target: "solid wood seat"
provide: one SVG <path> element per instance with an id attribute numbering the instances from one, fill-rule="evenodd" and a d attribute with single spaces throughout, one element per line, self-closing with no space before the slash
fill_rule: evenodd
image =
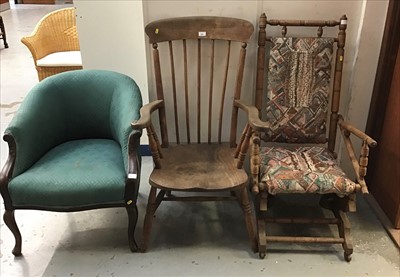
<path id="1" fill-rule="evenodd" d="M 210 144 L 170 145 L 169 148 L 163 149 L 164 158 L 161 161 L 161 169 L 155 169 L 150 176 L 150 184 L 159 188 L 170 190 L 190 190 L 194 191 L 211 190 L 221 190 L 234 189 L 245 184 L 249 178 L 243 169 L 237 169 L 234 157 L 234 149 L 230 148 L 228 144 L 223 144 Z"/>

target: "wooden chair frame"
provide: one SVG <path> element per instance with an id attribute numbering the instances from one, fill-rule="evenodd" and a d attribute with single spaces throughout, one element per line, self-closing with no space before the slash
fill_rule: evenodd
<path id="1" fill-rule="evenodd" d="M 142 246 L 142 252 L 147 250 L 154 213 L 162 201 L 214 201 L 235 200 L 239 202 L 244 212 L 246 225 L 252 249 L 256 251 L 257 244 L 255 233 L 255 224 L 247 190 L 247 175 L 243 169 L 243 164 L 248 147 L 250 138 L 249 134 L 250 128 L 246 128 L 238 146 L 236 142 L 238 108 L 233 107 L 231 121 L 230 139 L 228 144 L 222 142 L 222 118 L 224 114 L 224 100 L 228 99 L 227 82 L 231 59 L 231 45 L 236 43 L 240 45 L 238 66 L 236 72 L 235 86 L 232 95 L 234 99 L 240 99 L 247 43 L 254 29 L 253 25 L 248 21 L 231 18 L 199 16 L 195 17 L 172 18 L 153 22 L 146 26 L 146 31 L 153 48 L 153 52 L 157 99 L 142 108 L 140 120 L 132 125 L 138 129 L 146 128 L 148 134 L 150 147 L 154 163 L 154 169 L 150 179 L 151 187 L 144 224 Z M 226 59 L 223 66 L 224 70 L 222 99 L 220 103 L 213 105 L 219 107 L 218 139 L 214 144 L 212 133 L 213 114 L 212 109 L 215 96 L 213 89 L 214 82 L 219 80 L 215 76 L 216 58 L 216 43 L 221 40 L 226 40 L 228 47 Z M 160 52 L 158 48 L 161 43 L 165 43 L 169 57 L 172 91 L 164 91 L 165 83 L 162 78 Z M 164 185 L 162 178 L 155 178 L 167 169 L 170 174 L 181 171 L 180 166 L 190 161 L 190 174 L 172 184 Z M 205 47 L 203 42 L 209 40 L 211 47 L 210 53 L 209 88 L 202 86 L 202 74 L 205 70 L 202 66 L 202 51 Z M 177 89 L 176 72 L 176 57 L 177 51 L 172 47 L 178 43 L 183 46 L 183 86 L 182 90 Z M 178 127 L 179 115 L 177 101 L 179 91 L 183 92 L 183 118 L 186 129 L 185 136 L 186 142 L 182 143 Z M 221 167 L 221 171 L 227 170 L 226 177 L 218 180 L 211 181 L 212 177 L 204 173 L 202 164 L 207 164 L 210 170 Z M 191 130 L 189 100 L 197 100 L 195 118 L 195 134 L 197 141 L 193 142 Z M 191 98 L 188 86 L 189 71 L 192 67 L 196 72 L 196 88 Z M 161 141 L 159 140 L 151 119 L 151 112 L 158 110 L 161 136 Z M 193 64 L 189 62 L 188 47 L 190 41 L 196 45 L 196 60 Z M 166 97 L 173 97 L 173 105 L 168 111 L 175 116 L 173 122 L 167 122 L 167 112 Z M 167 124 L 175 124 L 175 133 L 176 143 L 170 143 Z M 207 137 L 206 142 L 202 142 L 201 135 L 201 122 L 205 117 L 207 124 Z M 214 192 L 226 191 L 231 192 L 229 196 L 214 195 L 198 196 L 196 192 Z M 203 115 L 201 109 L 201 99 L 208 97 L 208 113 Z M 195 192 L 189 196 L 174 196 L 171 191 Z M 235 180 L 237 174 L 244 176 L 240 182 Z M 170 165 L 176 162 L 176 168 Z M 238 182 L 232 186 L 228 184 Z M 224 164 L 224 159 L 228 165 Z"/>
<path id="2" fill-rule="evenodd" d="M 249 126 L 251 130 L 250 163 L 250 168 L 252 179 L 251 183 L 252 190 L 257 197 L 257 217 L 259 252 L 260 259 L 265 257 L 267 243 L 272 242 L 337 243 L 343 245 L 345 261 L 350 261 L 353 250 L 352 240 L 350 234 L 350 224 L 346 212 L 356 212 L 355 197 L 355 192 L 342 198 L 335 195 L 322 195 L 320 203 L 323 207 L 332 210 L 335 218 L 320 218 L 316 219 L 304 218 L 268 218 L 266 214 L 269 195 L 264 183 L 260 182 L 260 145 L 263 138 L 260 134 L 270 126 L 270 122 L 265 122 L 260 119 L 264 89 L 265 59 L 265 49 L 266 43 L 269 39 L 266 34 L 266 25 L 277 26 L 282 26 L 282 36 L 286 36 L 288 27 L 294 26 L 317 27 L 317 37 L 323 36 L 323 27 L 339 27 L 339 32 L 335 41 L 337 45 L 334 69 L 333 90 L 331 104 L 330 125 L 328 131 L 327 148 L 336 158 L 335 147 L 337 129 L 339 128 L 356 176 L 356 191 L 360 191 L 365 194 L 369 192 L 365 182 L 365 178 L 368 162 L 369 147 L 375 147 L 377 143 L 373 139 L 344 120 L 339 113 L 339 107 L 345 42 L 347 22 L 347 18 L 344 14 L 339 21 L 308 20 L 267 20 L 266 14 L 262 14 L 259 21 L 257 73 L 256 78 L 256 95 L 255 106 L 248 106 L 243 101 L 235 100 L 235 105 L 248 113 Z M 333 224 L 338 226 L 339 238 L 333 237 L 307 237 L 285 236 L 271 236 L 266 234 L 266 223 L 272 222 L 286 224 Z M 350 139 L 351 134 L 363 140 L 360 156 L 357 161 L 353 145 Z"/>

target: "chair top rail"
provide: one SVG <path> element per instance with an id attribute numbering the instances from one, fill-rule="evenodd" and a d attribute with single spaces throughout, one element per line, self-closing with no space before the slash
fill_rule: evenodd
<path id="1" fill-rule="evenodd" d="M 271 20 L 267 20 L 267 24 L 273 26 L 297 26 L 302 27 L 300 26 L 319 27 L 332 27 L 337 26 L 341 24 L 342 20 L 346 20 L 345 19 L 341 19 L 341 21 L 331 20 L 327 21 L 321 20 L 281 20 L 269 19 Z"/>
<path id="2" fill-rule="evenodd" d="M 188 39 L 218 39 L 229 40 L 247 43 L 249 40 L 254 30 L 253 25 L 248 21 L 241 19 L 225 17 L 203 16 L 194 16 L 192 17 L 182 17 L 158 20 L 150 23 L 146 26 L 145 31 L 149 38 L 149 43 L 156 43 L 166 41 Z"/>

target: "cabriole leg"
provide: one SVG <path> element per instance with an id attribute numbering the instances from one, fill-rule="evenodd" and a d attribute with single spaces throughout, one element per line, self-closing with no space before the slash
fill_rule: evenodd
<path id="1" fill-rule="evenodd" d="M 16 223 L 14 214 L 14 210 L 6 210 L 3 217 L 5 223 L 9 229 L 10 229 L 13 234 L 15 238 L 15 245 L 12 251 L 13 255 L 17 256 L 21 256 L 22 255 L 21 250 L 22 244 L 22 240 L 20 232 Z"/>
<path id="2" fill-rule="evenodd" d="M 138 249 L 137 243 L 136 243 L 134 235 L 135 230 L 137 222 L 138 216 L 138 210 L 136 204 L 131 204 L 131 205 L 126 207 L 126 208 L 128 215 L 128 238 L 130 250 L 135 253 Z"/>

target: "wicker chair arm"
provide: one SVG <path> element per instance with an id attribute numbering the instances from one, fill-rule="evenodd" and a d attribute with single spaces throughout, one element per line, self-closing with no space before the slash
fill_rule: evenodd
<path id="1" fill-rule="evenodd" d="M 248 123 L 254 131 L 266 131 L 266 129 L 270 128 L 270 124 L 267 122 L 262 121 L 259 116 L 259 113 L 258 109 L 254 106 L 250 106 L 241 100 L 235 100 L 234 102 L 234 106 L 239 108 L 246 112 L 248 117 Z"/>
<path id="2" fill-rule="evenodd" d="M 21 38 L 21 42 L 28 48 L 32 56 L 33 60 L 36 66 L 38 60 L 51 53 L 46 53 L 46 48 L 40 45 L 40 39 L 37 38 L 39 37 L 32 35 L 34 36 L 29 36 L 23 37 Z"/>
<path id="3" fill-rule="evenodd" d="M 164 106 L 164 101 L 162 100 L 156 100 L 143 106 L 140 110 L 140 115 L 141 115 L 139 120 L 132 122 L 132 128 L 135 129 L 143 129 L 149 127 L 151 124 L 151 113 L 156 110 Z"/>

